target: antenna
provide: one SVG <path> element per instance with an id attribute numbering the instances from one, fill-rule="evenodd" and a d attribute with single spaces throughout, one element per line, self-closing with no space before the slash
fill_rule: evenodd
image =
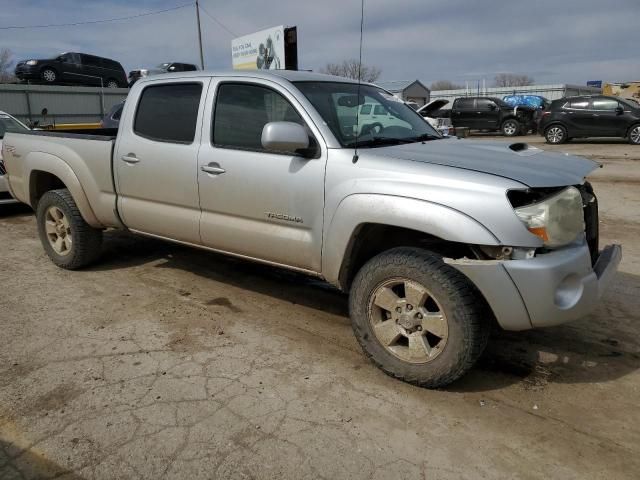
<path id="1" fill-rule="evenodd" d="M 197 25 L 198 35 L 199 49 L 201 69 L 204 70 L 204 60 L 203 51 L 202 38 L 200 18 L 200 11 L 199 0 L 196 0 L 195 4 L 196 10 Z"/>
<path id="2" fill-rule="evenodd" d="M 364 19 L 364 0 L 361 0 L 361 11 L 360 34 L 359 56 L 358 73 L 358 82 L 356 104 L 356 139 L 354 155 L 352 161 L 355 165 L 359 158 L 358 153 L 359 129 L 359 115 L 360 107 L 359 103 L 360 97 L 360 90 L 362 79 L 361 80 L 362 60 L 363 29 Z"/>

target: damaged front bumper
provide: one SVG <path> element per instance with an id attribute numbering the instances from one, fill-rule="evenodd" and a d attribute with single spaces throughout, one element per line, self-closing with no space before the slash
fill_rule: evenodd
<path id="1" fill-rule="evenodd" d="M 606 287 L 611 283 L 622 257 L 621 245 L 609 245 L 601 251 L 594 265 L 592 265 L 589 247 L 583 242 L 527 259 L 517 260 L 455 260 L 447 259 L 447 263 L 459 270 L 471 280 L 482 293 L 491 307 L 501 327 L 507 330 L 520 330 L 557 325 L 580 318 L 588 314 L 596 308 Z"/>

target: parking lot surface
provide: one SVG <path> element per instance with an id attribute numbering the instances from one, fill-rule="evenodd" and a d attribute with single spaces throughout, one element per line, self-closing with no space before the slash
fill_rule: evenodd
<path id="1" fill-rule="evenodd" d="M 366 360 L 350 331 L 346 297 L 315 280 L 287 272 L 119 232 L 107 233 L 102 261 L 88 269 L 71 273 L 57 268 L 47 259 L 37 238 L 34 217 L 28 208 L 17 206 L 0 210 L 0 479 L 27 478 L 239 478 L 466 479 L 489 478 L 639 478 L 640 451 L 640 147 L 596 140 L 557 146 L 552 149 L 586 155 L 605 165 L 590 178 L 600 199 L 602 243 L 623 243 L 624 257 L 615 282 L 596 312 L 583 320 L 555 328 L 519 333 L 495 332 L 482 360 L 466 377 L 444 390 L 432 391 L 407 385 L 384 375 Z M 534 145 L 547 149 L 540 136 L 525 138 Z"/>

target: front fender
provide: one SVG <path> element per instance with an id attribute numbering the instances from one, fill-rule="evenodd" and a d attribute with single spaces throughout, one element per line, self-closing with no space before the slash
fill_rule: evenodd
<path id="1" fill-rule="evenodd" d="M 33 179 L 36 172 L 40 171 L 54 175 L 62 181 L 71 194 L 82 216 L 87 223 L 93 227 L 98 228 L 104 227 L 97 218 L 90 204 L 86 194 L 78 178 L 68 164 L 60 158 L 48 153 L 42 152 L 31 152 L 25 158 L 23 164 L 23 174 L 20 180 L 25 183 L 13 186 L 15 192 L 23 191 L 18 198 L 22 201 L 29 204 L 34 210 L 37 206 L 34 203 L 35 192 L 33 190 L 35 186 Z M 12 181 L 16 180 L 14 176 Z"/>
<path id="2" fill-rule="evenodd" d="M 499 240 L 485 227 L 474 219 L 459 211 L 436 203 L 401 196 L 374 194 L 355 194 L 342 199 L 325 230 L 322 260 L 322 271 L 325 279 L 335 285 L 339 285 L 339 275 L 343 260 L 352 237 L 360 225 L 370 223 L 401 227 L 418 231 L 449 241 L 472 244 L 491 245 L 500 245 Z"/>

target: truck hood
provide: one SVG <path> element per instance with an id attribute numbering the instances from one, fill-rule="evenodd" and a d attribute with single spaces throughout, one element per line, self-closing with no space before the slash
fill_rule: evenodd
<path id="1" fill-rule="evenodd" d="M 475 171 L 511 179 L 533 188 L 552 187 L 581 184 L 587 175 L 600 166 L 597 162 L 567 154 L 547 152 L 524 143 L 491 142 L 453 138 L 448 139 L 428 141 L 395 146 L 367 149 L 367 154 L 402 160 L 427 163 Z"/>

